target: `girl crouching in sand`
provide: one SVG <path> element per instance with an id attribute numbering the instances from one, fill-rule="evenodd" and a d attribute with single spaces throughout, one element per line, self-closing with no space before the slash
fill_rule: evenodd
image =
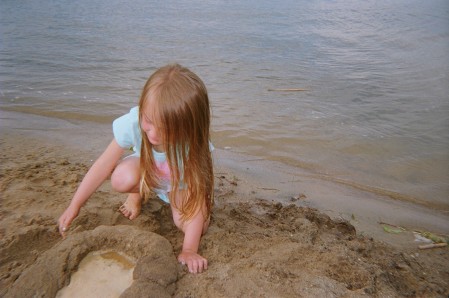
<path id="1" fill-rule="evenodd" d="M 131 220 L 139 215 L 143 199 L 153 193 L 171 206 L 174 224 L 185 233 L 182 250 L 178 257 L 179 262 L 187 265 L 191 273 L 199 273 L 207 268 L 207 260 L 197 253 L 201 237 L 207 230 L 213 201 L 213 172 L 211 152 L 213 148 L 209 141 L 210 111 L 207 89 L 199 77 L 186 68 L 179 65 L 168 65 L 157 70 L 148 80 L 143 89 L 138 107 L 132 108 L 129 113 L 113 121 L 114 139 L 89 170 L 77 190 L 69 206 L 58 220 L 60 233 L 64 237 L 69 226 L 79 212 L 81 207 L 112 172 L 111 181 L 112 187 L 119 192 L 129 193 L 126 202 L 120 207 L 120 211 Z M 128 148 L 133 148 L 134 154 L 120 159 Z"/>

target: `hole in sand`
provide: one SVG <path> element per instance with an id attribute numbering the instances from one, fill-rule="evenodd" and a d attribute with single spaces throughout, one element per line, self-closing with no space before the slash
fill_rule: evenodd
<path id="1" fill-rule="evenodd" d="M 61 298 L 72 297 L 118 297 L 133 283 L 133 271 L 136 263 L 129 257 L 114 251 L 96 251 L 88 254 L 80 263 L 77 271 L 71 275 L 71 280 L 69 285 L 58 292 L 56 296 Z"/>
<path id="2" fill-rule="evenodd" d="M 21 274 L 7 292 L 7 297 L 55 297 L 63 285 L 67 285 L 70 278 L 71 282 L 68 288 L 74 288 L 73 292 L 66 293 L 67 289 L 62 290 L 57 297 L 117 297 L 121 295 L 128 297 L 141 297 L 143 293 L 151 291 L 160 293 L 154 297 L 168 297 L 174 293 L 178 272 L 178 264 L 170 242 L 160 235 L 127 225 L 119 225 L 115 226 L 100 226 L 92 230 L 75 233 L 40 255 L 35 262 Z M 114 294 L 108 294 L 113 290 Z"/>

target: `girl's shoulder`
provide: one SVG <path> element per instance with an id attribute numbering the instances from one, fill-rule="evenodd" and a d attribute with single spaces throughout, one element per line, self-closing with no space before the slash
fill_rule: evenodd
<path id="1" fill-rule="evenodd" d="M 113 129 L 113 133 L 114 137 L 117 142 L 122 148 L 126 148 L 135 147 L 135 152 L 140 151 L 140 145 L 141 139 L 139 127 L 139 112 L 138 107 L 134 107 L 127 113 L 114 120 L 112 125 Z"/>
<path id="2" fill-rule="evenodd" d="M 139 116 L 139 108 L 140 107 L 136 106 L 132 108 L 131 108 L 128 113 L 124 114 L 121 116 L 115 119 L 114 122 L 130 122 L 137 121 Z"/>
<path id="3" fill-rule="evenodd" d="M 129 112 L 128 111 L 128 115 L 132 116 L 133 117 L 137 117 L 138 119 L 139 112 L 139 108 L 140 107 L 136 106 L 132 108 L 131 108 Z"/>

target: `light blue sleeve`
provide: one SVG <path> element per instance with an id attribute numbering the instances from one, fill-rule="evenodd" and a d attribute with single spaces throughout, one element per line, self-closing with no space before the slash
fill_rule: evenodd
<path id="1" fill-rule="evenodd" d="M 115 139 L 119 146 L 125 149 L 129 149 L 132 148 L 135 152 L 138 146 L 140 150 L 140 144 L 141 140 L 139 128 L 138 117 L 138 107 L 135 107 L 130 110 L 130 112 L 118 118 L 113 121 L 113 134 Z"/>

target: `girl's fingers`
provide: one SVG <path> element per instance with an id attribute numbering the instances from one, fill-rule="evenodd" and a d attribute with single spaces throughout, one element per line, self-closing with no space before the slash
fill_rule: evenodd
<path id="1" fill-rule="evenodd" d="M 185 257 L 180 255 L 179 257 L 178 255 L 178 261 L 183 265 L 187 265 L 187 268 L 190 273 L 201 273 L 206 270 L 207 270 L 208 265 L 207 263 L 207 259 L 204 258 L 198 255 L 195 256 L 197 257 L 189 257 L 185 258 Z"/>
<path id="2" fill-rule="evenodd" d="M 65 235 L 68 230 L 68 227 L 64 224 L 59 224 L 59 231 L 62 237 L 65 238 L 66 235 Z"/>
<path id="3" fill-rule="evenodd" d="M 197 273 L 198 271 L 198 264 L 196 260 L 193 260 L 189 265 L 189 271 L 192 273 Z"/>
<path id="4" fill-rule="evenodd" d="M 58 225 L 59 231 L 62 237 L 65 238 L 65 235 L 69 228 L 70 224 L 70 220 L 67 219 L 67 218 L 63 218 L 59 220 L 59 224 Z"/>
<path id="5" fill-rule="evenodd" d="M 206 270 L 207 270 L 207 261 L 206 259 L 203 259 L 199 260 L 193 260 L 188 264 L 189 272 L 194 273 L 201 273 Z"/>

